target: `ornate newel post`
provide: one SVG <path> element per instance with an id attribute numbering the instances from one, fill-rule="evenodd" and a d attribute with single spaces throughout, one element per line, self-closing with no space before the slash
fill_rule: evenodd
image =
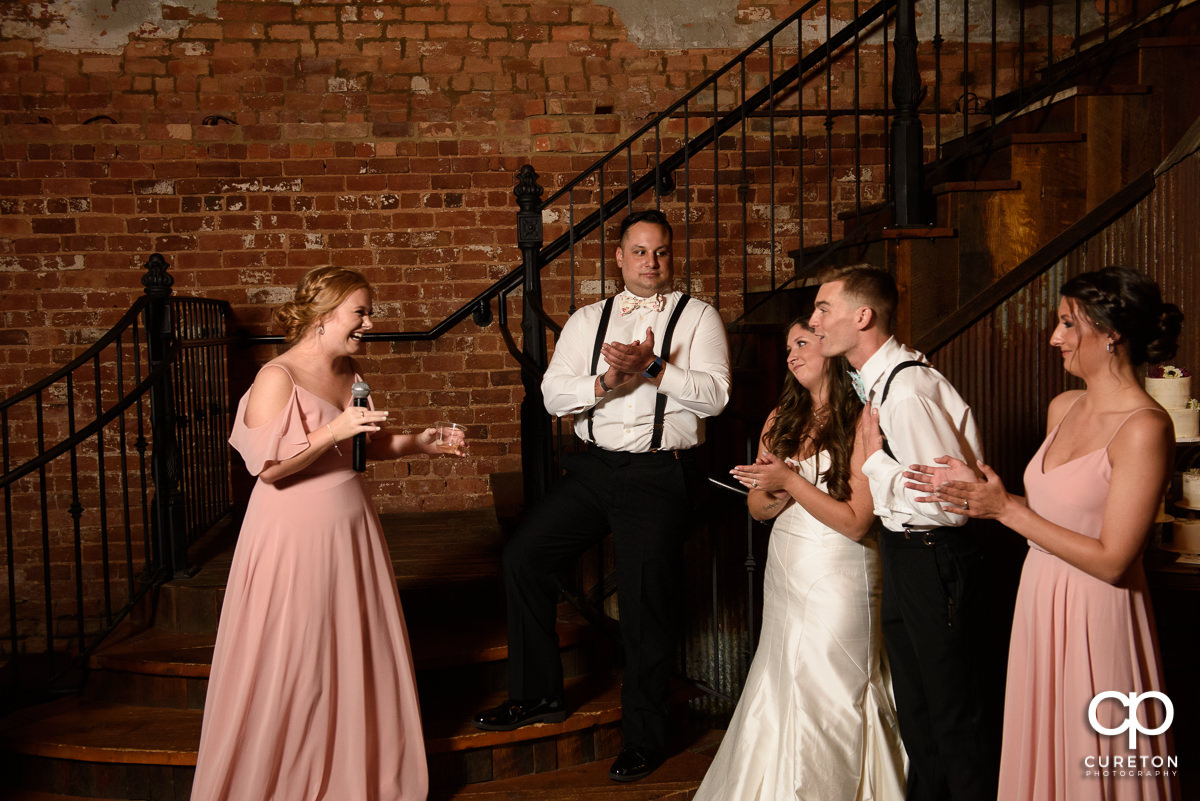
<path id="1" fill-rule="evenodd" d="M 921 93 L 921 80 L 917 64 L 917 41 L 915 29 L 915 0 L 898 0 L 894 46 L 895 59 L 891 94 L 898 113 L 892 125 L 893 191 L 895 203 L 895 225 L 903 227 L 928 224 L 923 207 L 923 130 L 917 109 Z"/>
<path id="2" fill-rule="evenodd" d="M 153 384 L 150 395 L 152 439 L 151 470 L 155 490 L 152 505 L 152 532 L 158 570 L 168 577 L 184 574 L 188 566 L 184 497 L 181 486 L 181 459 L 176 432 L 177 417 L 174 402 L 171 371 L 165 364 L 169 358 L 174 338 L 169 300 L 174 278 L 168 274 L 168 263 L 157 252 L 148 259 L 142 282 L 149 300 L 145 317 L 150 372 L 163 368 L 162 378 Z"/>
<path id="3" fill-rule="evenodd" d="M 550 419 L 544 407 L 540 384 L 548 363 L 545 325 L 542 320 L 542 305 L 539 258 L 543 242 L 541 207 L 542 188 L 538 182 L 538 175 L 529 164 L 520 168 L 514 193 L 519 209 L 517 214 L 518 244 L 522 254 L 524 272 L 522 330 L 523 335 L 522 352 L 526 358 L 521 360 L 524 397 L 521 408 L 522 458 L 525 503 L 528 508 L 544 496 L 552 480 L 552 432 Z"/>

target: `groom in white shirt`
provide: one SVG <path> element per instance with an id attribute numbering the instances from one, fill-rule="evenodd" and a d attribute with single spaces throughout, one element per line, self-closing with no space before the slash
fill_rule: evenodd
<path id="1" fill-rule="evenodd" d="M 554 416 L 575 415 L 575 431 L 587 449 L 564 459 L 565 473 L 542 502 L 530 511 L 505 549 L 503 560 L 507 598 L 509 701 L 476 715 L 472 723 L 480 729 L 506 731 L 532 723 L 564 721 L 563 680 L 555 626 L 558 575 L 609 532 L 613 532 L 624 663 L 622 694 L 624 748 L 608 774 L 615 781 L 635 781 L 649 775 L 666 756 L 667 685 L 678 635 L 684 540 L 693 518 L 703 480 L 692 453 L 704 440 L 704 418 L 720 413 L 729 400 L 731 368 L 724 324 L 714 308 L 672 289 L 671 228 L 663 213 L 653 210 L 632 214 L 623 221 L 615 257 L 626 288 L 619 295 L 578 310 L 564 326 L 541 386 L 546 408 Z"/>
<path id="2" fill-rule="evenodd" d="M 981 685 L 990 668 L 981 657 L 986 639 L 1007 634 L 988 630 L 987 607 L 993 600 L 985 597 L 983 547 L 971 531 L 961 528 L 967 518 L 945 511 L 940 504 L 913 501 L 925 493 L 907 489 L 903 473 L 911 464 L 930 464 L 945 453 L 974 465 L 983 452 L 973 413 L 952 385 L 920 354 L 899 343 L 893 335 L 898 292 L 893 278 L 881 270 L 857 265 L 824 275 L 809 324 L 820 339 L 822 356 L 844 355 L 857 374 L 855 382 L 865 405 L 861 431 L 869 456 L 862 468 L 869 480 L 875 510 L 885 529 L 880 539 L 883 570 L 882 625 L 892 676 L 901 733 L 910 761 L 906 798 L 913 801 L 995 801 L 998 762 L 986 695 L 1001 695 L 1002 687 Z"/>

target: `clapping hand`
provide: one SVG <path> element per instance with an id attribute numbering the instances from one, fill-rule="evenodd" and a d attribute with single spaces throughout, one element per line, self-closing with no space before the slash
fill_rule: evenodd
<path id="1" fill-rule="evenodd" d="M 610 366 L 610 371 L 605 375 L 606 383 L 615 388 L 640 374 L 654 359 L 654 335 L 651 328 L 647 328 L 644 340 L 628 343 L 612 342 L 604 343 L 601 348 L 601 354 Z"/>
<path id="2" fill-rule="evenodd" d="M 786 488 L 787 484 L 796 474 L 793 469 L 771 452 L 764 450 L 754 464 L 735 466 L 730 472 L 742 485 L 751 490 L 755 489 L 765 491 L 779 498 L 790 497 Z"/>
<path id="3" fill-rule="evenodd" d="M 982 462 L 977 463 L 983 476 L 983 480 L 963 461 L 946 455 L 935 459 L 936 465 L 913 464 L 904 474 L 907 488 L 927 493 L 914 499 L 919 502 L 940 503 L 945 511 L 974 518 L 997 518 L 1008 499 L 1008 495 L 999 476 L 988 466 Z"/>

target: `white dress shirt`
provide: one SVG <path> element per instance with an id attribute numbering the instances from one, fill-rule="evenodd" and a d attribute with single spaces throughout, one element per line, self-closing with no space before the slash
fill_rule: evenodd
<path id="1" fill-rule="evenodd" d="M 983 452 L 975 420 L 969 407 L 945 377 L 933 368 L 913 366 L 900 371 L 896 376 L 879 411 L 880 424 L 895 459 L 880 449 L 866 460 L 863 470 L 869 481 L 876 514 L 888 530 L 901 531 L 907 527 L 917 530 L 962 525 L 967 518 L 944 511 L 937 503 L 916 503 L 913 499 L 926 493 L 905 488 L 903 473 L 912 464 L 934 465 L 934 457 L 948 455 L 963 460 L 974 469 Z M 924 355 L 899 344 L 893 336 L 870 357 L 859 372 L 870 401 L 878 403 L 889 375 L 898 364 L 912 360 L 927 362 Z"/>
<path id="2" fill-rule="evenodd" d="M 599 398 L 595 396 L 595 378 L 609 367 L 601 354 L 595 372 L 591 371 L 591 360 L 604 301 L 577 310 L 565 323 L 541 386 L 547 412 L 559 417 L 575 413 L 575 434 L 589 442 L 587 410 L 594 407 L 593 426 L 596 444 L 610 451 L 645 452 L 650 450 L 655 404 L 659 392 L 667 396 L 661 449 L 668 450 L 692 448 L 704 441 L 704 418 L 720 413 L 728 402 L 731 384 L 730 357 L 724 324 L 714 308 L 692 297 L 685 307 L 673 332 L 670 355 L 661 353 L 662 340 L 669 320 L 682 292 L 667 293 L 663 310 L 638 309 L 622 316 L 617 296 L 603 341 L 627 343 L 644 340 L 647 326 L 654 331 L 654 352 L 665 361 L 659 387 L 639 376 Z"/>

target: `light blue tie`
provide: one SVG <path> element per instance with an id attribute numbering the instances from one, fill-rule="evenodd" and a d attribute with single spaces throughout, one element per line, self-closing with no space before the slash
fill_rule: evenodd
<path id="1" fill-rule="evenodd" d="M 853 387 L 861 402 L 865 405 L 868 401 L 868 394 L 863 383 L 860 375 L 857 370 L 851 369 L 848 372 L 852 380 Z"/>

